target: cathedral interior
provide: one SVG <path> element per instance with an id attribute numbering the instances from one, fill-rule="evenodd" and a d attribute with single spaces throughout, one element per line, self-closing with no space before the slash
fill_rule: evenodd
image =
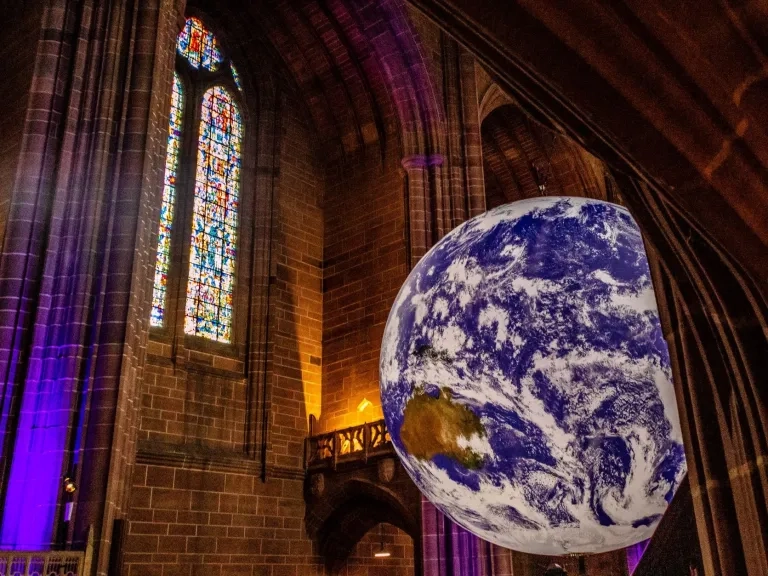
<path id="1" fill-rule="evenodd" d="M 554 561 L 572 576 L 768 576 L 768 4 L 758 0 L 97 0 L 0 0 L 5 15 L 0 28 L 0 94 L 8 106 L 0 121 L 0 573 L 153 576 L 543 576 Z M 643 233 L 673 378 L 689 471 L 650 541 L 603 554 L 544 557 L 494 546 L 456 525 L 420 494 L 392 449 L 379 395 L 379 354 L 388 313 L 408 273 L 436 242 L 459 224 L 496 206 L 539 196 L 577 196 L 626 206 Z"/>

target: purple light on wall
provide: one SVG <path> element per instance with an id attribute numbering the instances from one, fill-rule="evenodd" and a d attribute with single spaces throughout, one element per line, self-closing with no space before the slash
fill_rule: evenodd
<path id="1" fill-rule="evenodd" d="M 486 573 L 482 566 L 486 560 L 480 549 L 484 543 L 476 536 L 448 519 L 424 497 L 422 497 L 422 535 L 423 557 L 423 572 L 425 576 L 480 576 Z"/>
<path id="2" fill-rule="evenodd" d="M 2 510 L 2 525 L 0 535 L 0 548 L 19 550 L 49 550 L 54 540 L 55 519 L 60 492 L 70 416 L 70 405 L 71 391 L 65 380 L 31 378 L 26 383 L 19 417 L 5 501 Z"/>
<path id="3" fill-rule="evenodd" d="M 0 540 L 3 548 L 21 550 L 41 550 L 49 548 L 52 543 L 54 520 L 59 489 L 59 480 L 63 454 L 61 449 L 56 450 L 56 437 L 58 430 L 45 431 L 40 434 L 35 434 L 28 430 L 18 439 L 32 445 L 31 449 L 14 451 L 13 460 L 3 514 L 2 533 Z"/>
<path id="4" fill-rule="evenodd" d="M 649 544 L 650 540 L 645 540 L 634 545 L 627 547 L 626 550 L 628 573 L 631 575 L 637 567 L 643 555 Z"/>

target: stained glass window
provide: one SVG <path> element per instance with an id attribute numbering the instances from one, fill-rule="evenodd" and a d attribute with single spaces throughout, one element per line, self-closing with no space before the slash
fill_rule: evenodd
<path id="1" fill-rule="evenodd" d="M 170 262 L 171 237 L 176 191 L 176 186 L 180 149 L 182 125 L 183 101 L 183 90 L 181 81 L 178 74 L 174 73 L 172 90 L 171 107 L 169 121 L 169 130 L 166 154 L 164 183 L 157 248 L 151 317 L 151 326 L 162 326 L 164 321 L 166 302 L 167 285 Z"/>
<path id="2" fill-rule="evenodd" d="M 242 92 L 243 88 L 242 87 L 240 76 L 235 67 L 233 63 L 230 62 L 230 66 L 233 77 L 233 79 L 237 88 Z"/>
<path id="3" fill-rule="evenodd" d="M 199 19 L 193 17 L 187 19 L 184 28 L 178 37 L 177 44 L 178 52 L 187 59 L 191 66 L 197 69 L 201 66 L 209 71 L 215 71 L 223 60 L 222 55 L 215 37 L 202 23 Z"/>
<path id="4" fill-rule="evenodd" d="M 231 342 L 236 231 L 241 162 L 242 120 L 237 107 L 228 91 L 219 85 L 207 90 L 203 97 L 198 148 L 189 271 L 185 312 L 185 332 L 223 342 Z"/>

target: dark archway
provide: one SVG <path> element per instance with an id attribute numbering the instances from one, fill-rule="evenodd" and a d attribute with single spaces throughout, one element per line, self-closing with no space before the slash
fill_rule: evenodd
<path id="1" fill-rule="evenodd" d="M 379 523 L 363 536 L 351 552 L 344 566 L 340 571 L 340 576 L 353 576 L 366 574 L 370 576 L 415 576 L 416 572 L 414 553 L 414 538 L 401 529 L 388 523 Z M 376 556 L 382 552 L 388 556 Z"/>
<path id="2" fill-rule="evenodd" d="M 368 497 L 353 497 L 338 509 L 328 520 L 324 528 L 320 530 L 319 549 L 320 553 L 325 560 L 326 566 L 334 573 L 345 565 L 355 547 L 362 538 L 380 524 L 390 524 L 408 534 L 413 539 L 414 545 L 418 541 L 420 530 L 418 526 L 412 525 L 395 510 L 391 506 Z"/>
<path id="3" fill-rule="evenodd" d="M 416 559 L 420 557 L 420 539 L 421 529 L 420 522 L 394 492 L 367 481 L 357 480 L 350 480 L 328 497 L 326 504 L 320 512 L 307 520 L 307 527 L 310 533 L 315 532 L 320 554 L 324 559 L 327 568 L 334 574 L 344 566 L 351 553 L 360 540 L 373 528 L 382 523 L 391 524 L 409 535 L 413 540 Z"/>
<path id="4" fill-rule="evenodd" d="M 612 177 L 606 164 L 591 154 L 582 146 L 567 136 L 536 121 L 515 104 L 507 104 L 502 101 L 501 105 L 489 112 L 481 124 L 483 166 L 485 179 L 486 207 L 490 209 L 505 203 L 538 196 L 575 196 L 606 200 L 619 203 Z"/>

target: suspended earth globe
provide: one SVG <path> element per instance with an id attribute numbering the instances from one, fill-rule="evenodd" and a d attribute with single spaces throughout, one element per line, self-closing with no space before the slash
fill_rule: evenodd
<path id="1" fill-rule="evenodd" d="M 381 399 L 393 445 L 411 478 L 429 500 L 455 522 L 484 539 L 515 550 L 550 555 L 605 552 L 649 539 L 687 470 L 666 344 L 662 332 L 641 233 L 627 210 L 613 204 L 580 198 L 537 198 L 499 207 L 461 225 L 436 244 L 413 270 L 400 291 L 386 325 L 380 361 Z"/>

